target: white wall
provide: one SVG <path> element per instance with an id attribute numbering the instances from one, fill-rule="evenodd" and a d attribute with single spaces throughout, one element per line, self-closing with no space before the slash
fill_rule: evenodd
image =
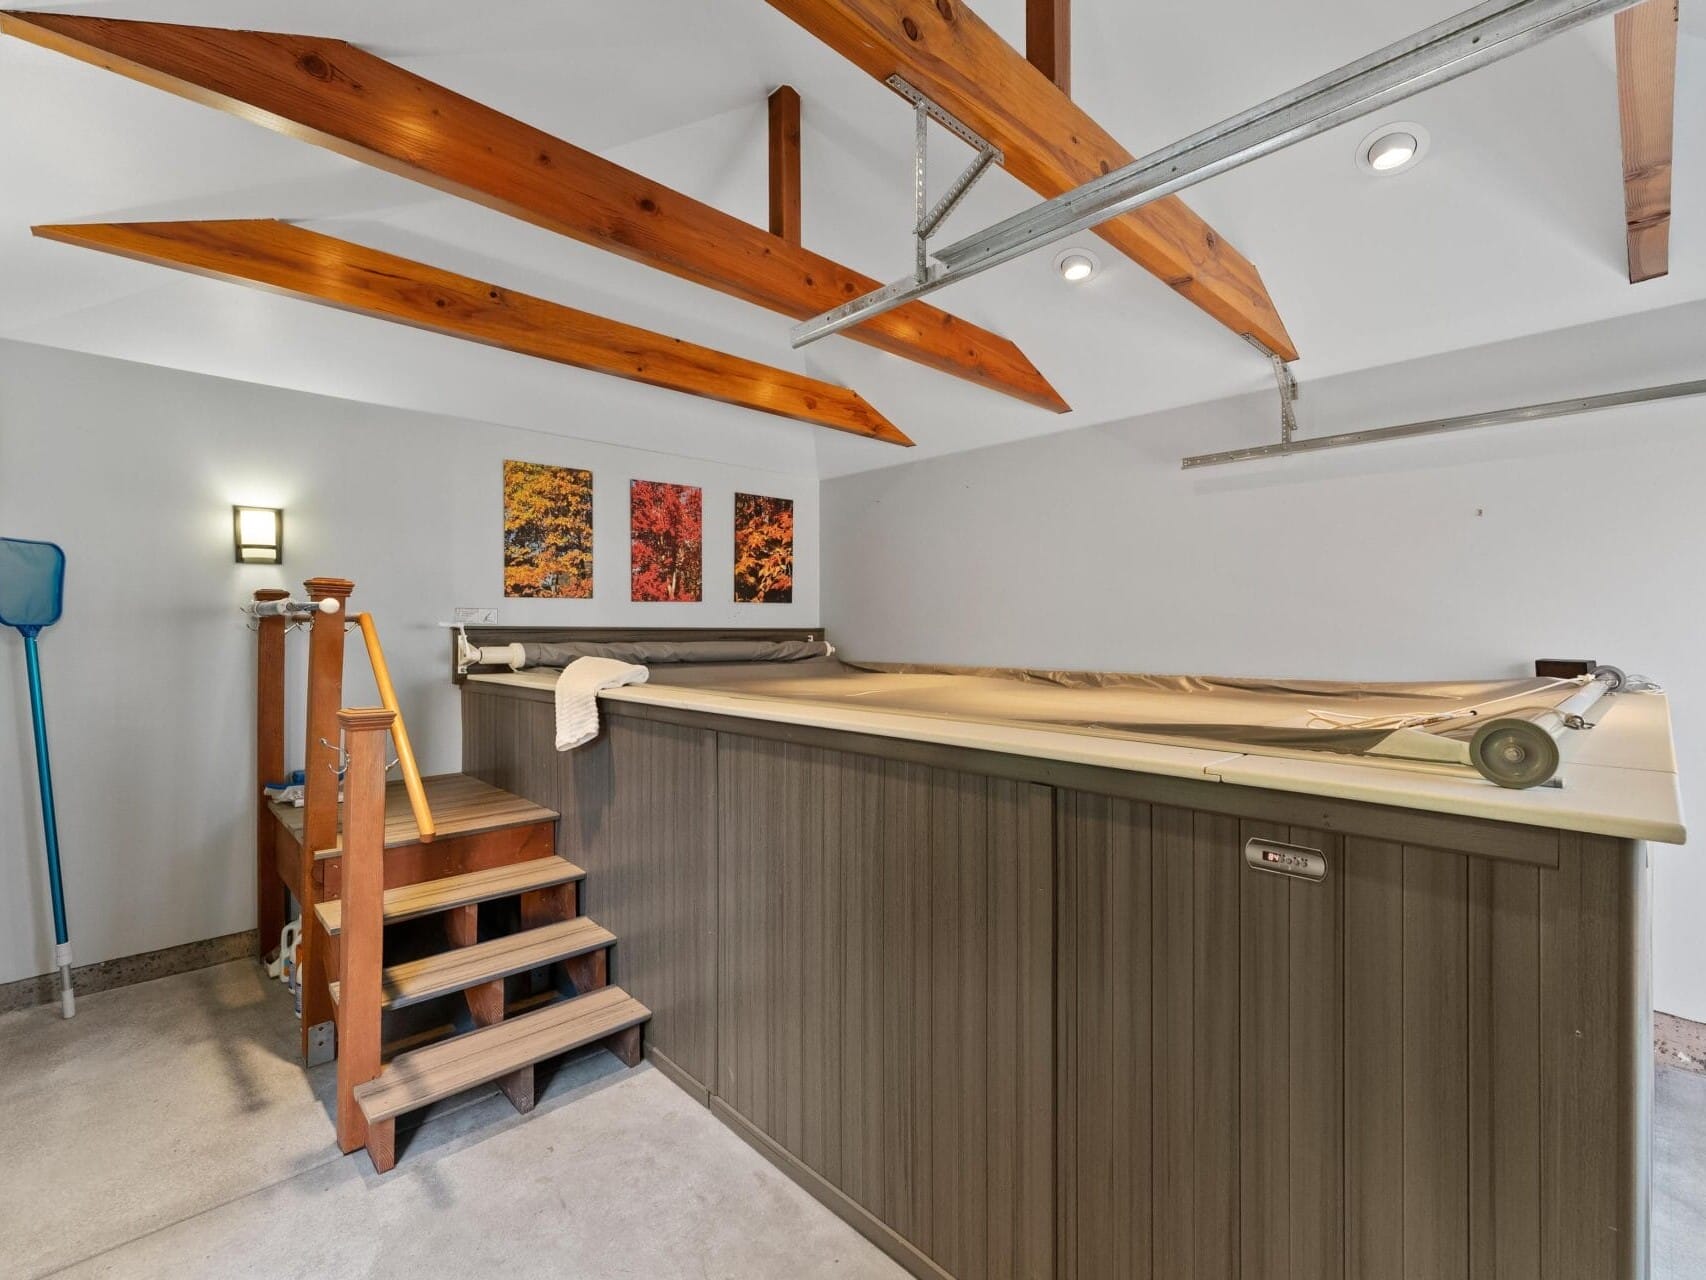
<path id="1" fill-rule="evenodd" d="M 835 480 L 823 484 L 825 624 L 845 652 L 863 659 L 1361 679 L 1515 675 L 1530 672 L 1534 657 L 1593 658 L 1654 676 L 1671 692 L 1687 810 L 1706 820 L 1706 488 L 1706 400 L 1677 401 L 1590 416 L 1187 474 L 1181 456 L 1256 442 L 1277 434 L 1277 401 L 1263 395 Z M 1304 432 L 1316 434 L 1673 378 L 1676 334 L 1642 347 L 1574 334 L 1566 341 L 1528 342 L 1314 384 L 1304 381 Z M 1706 1021 L 1706 965 L 1700 964 L 1699 931 L 1706 912 L 1706 870 L 1694 849 L 1656 846 L 1656 996 L 1659 1008 Z M 1620 354 L 1597 373 L 1585 353 L 1595 347 Z M 1684 347 L 1702 331 L 1696 316 L 1677 332 Z"/>
<path id="2" fill-rule="evenodd" d="M 818 623 L 817 481 L 227 381 L 0 341 L 0 534 L 57 540 L 69 556 L 65 618 L 41 640 L 70 918 L 80 964 L 252 928 L 253 641 L 235 607 L 254 589 L 324 574 L 355 580 L 354 606 L 375 613 L 423 770 L 457 769 L 461 731 L 445 633 L 434 625 L 459 605 L 497 606 L 508 624 L 809 627 Z M 501 462 L 507 457 L 591 468 L 595 485 L 595 598 L 589 602 L 502 599 Z M 0 629 L 0 983 L 49 970 L 52 945 L 19 637 Z M 705 488 L 705 599 L 701 605 L 628 602 L 627 486 L 631 477 L 697 484 Z M 732 604 L 732 494 L 737 489 L 796 499 L 796 599 L 790 606 Z M 286 563 L 281 569 L 234 565 L 229 508 L 234 501 L 286 508 Z M 351 650 L 349 703 L 370 704 L 375 698 L 357 645 Z M 295 711 L 307 637 L 291 636 Z M 299 726 L 288 740 L 293 766 L 300 758 Z M 576 405 L 563 404 L 563 424 L 572 431 Z"/>

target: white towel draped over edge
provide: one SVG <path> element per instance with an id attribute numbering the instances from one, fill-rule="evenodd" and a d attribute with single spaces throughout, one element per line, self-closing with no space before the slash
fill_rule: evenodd
<path id="1" fill-rule="evenodd" d="M 565 666 L 557 682 L 555 692 L 556 730 L 556 749 L 561 752 L 580 746 L 596 737 L 599 729 L 597 698 L 599 691 L 615 687 L 645 683 L 650 675 L 646 667 L 601 657 L 581 657 Z"/>

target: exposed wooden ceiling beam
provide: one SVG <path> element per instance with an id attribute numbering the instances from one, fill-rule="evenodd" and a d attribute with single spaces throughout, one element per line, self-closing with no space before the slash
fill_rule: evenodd
<path id="1" fill-rule="evenodd" d="M 1040 71 L 1064 93 L 1070 97 L 1071 0 L 1027 0 L 1026 59 Z"/>
<path id="2" fill-rule="evenodd" d="M 1136 158 L 959 0 L 767 0 L 775 8 L 882 82 L 897 74 L 1005 152 L 1005 169 L 1045 198 L 1053 198 Z M 1097 227 L 1097 234 L 1233 331 L 1253 338 L 1272 353 L 1292 361 L 1298 354 L 1255 267 L 1176 197 L 1169 197 Z"/>
<path id="3" fill-rule="evenodd" d="M 1647 0 L 1617 14 L 1615 22 L 1629 276 L 1633 284 L 1668 274 L 1678 28 L 1678 0 Z"/>
<path id="4" fill-rule="evenodd" d="M 46 13 L 0 12 L 0 31 L 232 114 L 800 320 L 879 287 L 879 282 L 429 81 L 345 42 L 333 39 Z M 1070 408 L 1014 343 L 923 303 L 914 303 L 848 333 L 864 343 L 1056 412 Z"/>
<path id="5" fill-rule="evenodd" d="M 771 233 L 797 247 L 802 244 L 801 223 L 801 97 L 793 87 L 785 85 L 775 90 L 768 99 L 769 157 L 769 213 Z"/>
<path id="6" fill-rule="evenodd" d="M 32 232 L 40 237 L 266 290 L 519 353 L 899 445 L 913 443 L 854 391 L 774 368 L 282 222 L 263 220 L 37 225 Z"/>

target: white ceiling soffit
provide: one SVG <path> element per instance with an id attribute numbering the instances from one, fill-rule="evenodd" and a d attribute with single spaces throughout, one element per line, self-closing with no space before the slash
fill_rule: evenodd
<path id="1" fill-rule="evenodd" d="M 1056 416 L 842 339 L 791 352 L 786 319 L 13 39 L 0 41 L 0 173 L 0 336 L 285 387 L 804 474 L 843 474 L 1267 388 L 1267 363 L 1134 264 L 1110 251 L 1092 282 L 1069 287 L 1040 253 L 939 294 L 939 306 L 1015 339 L 1076 409 Z M 1706 297 L 1706 19 L 1685 4 L 1678 85 L 1672 272 L 1666 280 L 1627 284 L 1611 22 L 1600 22 L 1400 105 L 1390 115 L 1425 124 L 1434 145 L 1417 168 L 1383 180 L 1357 168 L 1354 146 L 1380 118 L 1350 125 L 1193 189 L 1187 201 L 1259 267 L 1302 353 L 1298 376 L 1311 380 Z M 804 94 L 804 226 L 807 246 L 884 280 L 909 268 L 911 115 L 901 101 L 764 4 L 706 5 L 700 0 L 632 0 L 618 7 L 529 0 L 479 7 L 449 0 L 303 0 L 284 9 L 261 0 L 138 0 L 39 7 L 116 17 L 315 32 L 341 37 L 753 222 L 765 220 L 764 95 L 785 80 Z M 29 237 L 35 222 L 275 216 L 857 389 L 919 443 L 904 451 Z M 1456 11 L 1467 1 L 1319 0 L 1309 3 L 1077 0 L 1074 96 L 1134 153 L 1164 144 Z M 975 190 L 943 234 L 960 235 L 1035 202 L 1031 192 L 996 172 Z M 975 8 L 1014 44 L 1023 44 L 1023 0 L 982 0 Z M 958 172 L 965 148 L 938 132 L 936 172 Z"/>

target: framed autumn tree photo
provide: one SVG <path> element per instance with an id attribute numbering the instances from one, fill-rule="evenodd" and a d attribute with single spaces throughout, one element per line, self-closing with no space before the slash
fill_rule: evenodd
<path id="1" fill-rule="evenodd" d="M 794 548 L 794 500 L 737 493 L 734 502 L 734 598 L 737 603 L 791 603 Z"/>
<path id="2" fill-rule="evenodd" d="M 630 493 L 631 553 L 631 600 L 697 602 L 702 599 L 702 491 L 699 487 L 633 480 Z"/>
<path id="3" fill-rule="evenodd" d="M 587 599 L 593 596 L 593 480 L 591 471 L 509 460 L 504 461 L 504 593 L 507 599 L 532 597 Z"/>

